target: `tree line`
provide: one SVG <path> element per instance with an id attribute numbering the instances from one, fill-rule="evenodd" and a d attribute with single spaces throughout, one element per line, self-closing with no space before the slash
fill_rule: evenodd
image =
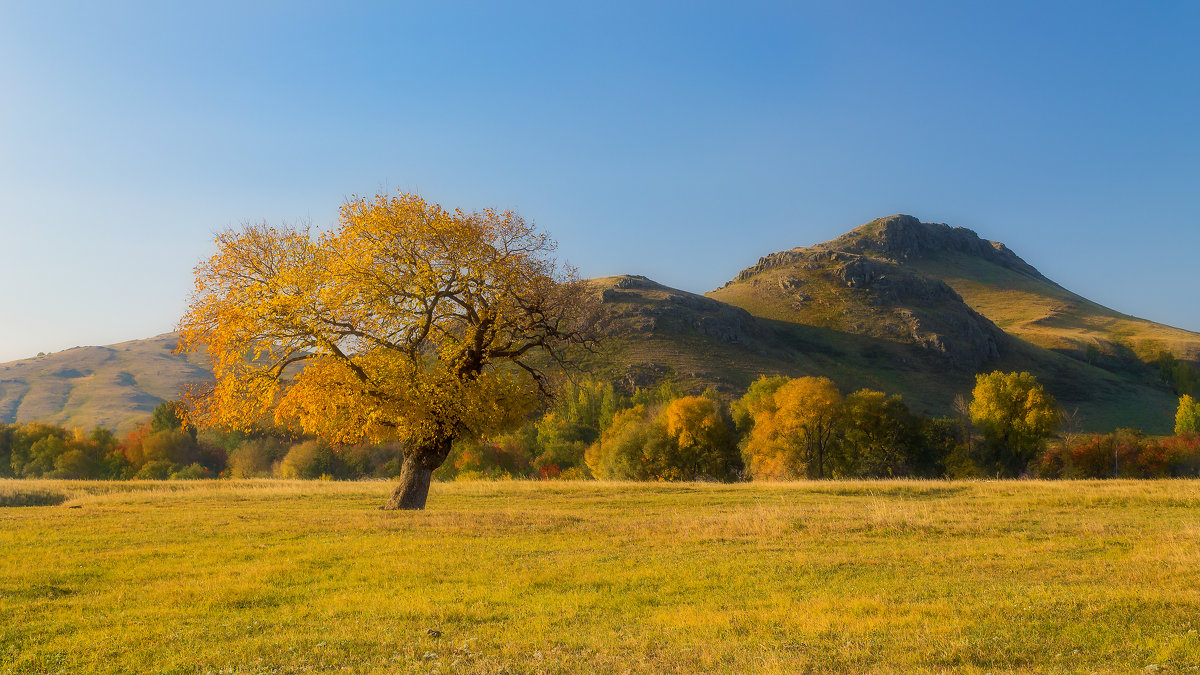
<path id="1" fill-rule="evenodd" d="M 900 396 L 866 389 L 843 394 L 830 379 L 818 377 L 761 377 L 740 397 L 728 401 L 711 390 L 695 396 L 683 393 L 671 384 L 624 393 L 612 383 L 588 379 L 564 383 L 543 413 L 504 433 L 459 440 L 434 476 L 442 480 L 501 479 L 589 479 L 655 481 L 704 480 L 716 481 L 912 477 L 1010 477 L 1079 478 L 1200 476 L 1200 402 L 1185 393 L 1179 401 L 1175 436 L 1155 439 L 1130 428 L 1106 434 L 1079 434 L 1063 428 L 1064 415 L 1035 378 L 1027 373 L 980 374 L 971 395 L 956 402 L 956 417 L 930 417 L 913 413 Z M 41 423 L 0 424 L 0 477 L 87 479 L 316 478 L 342 479 L 389 478 L 401 475 L 403 452 L 399 444 L 338 444 L 275 428 L 199 432 L 183 422 L 178 402 L 163 402 L 144 424 L 122 437 L 100 426 L 89 432 Z"/>

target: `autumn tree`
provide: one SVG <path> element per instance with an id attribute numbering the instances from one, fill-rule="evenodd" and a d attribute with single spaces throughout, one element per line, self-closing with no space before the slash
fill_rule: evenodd
<path id="1" fill-rule="evenodd" d="M 718 403 L 711 396 L 686 396 L 671 401 L 664 408 L 661 418 L 673 452 L 669 477 L 685 480 L 692 480 L 702 477 L 725 480 L 733 478 L 740 474 L 742 466 L 731 422 Z"/>
<path id="2" fill-rule="evenodd" d="M 592 340 L 594 293 L 553 260 L 554 242 L 513 212 L 445 210 L 412 194 L 351 200 L 341 208 L 339 227 L 315 236 L 306 231 L 252 224 L 217 236 L 217 252 L 197 268 L 195 295 L 181 323 L 180 350 L 208 352 L 216 383 L 188 396 L 188 421 L 204 427 L 243 428 L 271 422 L 340 443 L 402 441 L 404 450 L 400 483 L 384 508 L 421 509 L 426 503 L 432 471 L 443 463 L 456 438 L 504 428 L 523 420 L 548 391 L 542 363 L 565 363 L 564 348 Z"/>
<path id="3" fill-rule="evenodd" d="M 969 410 L 972 422 L 982 430 L 986 444 L 986 461 L 1002 472 L 1012 475 L 1020 475 L 1060 424 L 1061 413 L 1056 403 L 1034 376 L 1028 373 L 1005 373 L 998 371 L 977 375 Z"/>
<path id="4" fill-rule="evenodd" d="M 740 477 L 742 466 L 730 422 L 717 402 L 705 396 L 685 396 L 651 407 L 639 404 L 617 413 L 597 441 L 588 448 L 585 457 L 591 472 L 598 478 L 612 480 L 694 480 L 702 478 L 721 480 L 734 480 Z"/>
<path id="5" fill-rule="evenodd" d="M 1187 434 L 1195 434 L 1200 433 L 1200 403 L 1190 395 L 1184 395 L 1180 399 L 1175 419 L 1175 432 L 1180 435 Z"/>
<path id="6" fill-rule="evenodd" d="M 842 407 L 842 396 L 834 383 L 825 377 L 801 377 L 781 383 L 771 379 L 759 380 L 762 384 L 758 389 L 752 388 L 743 399 L 753 420 L 749 433 L 742 446 L 752 476 L 762 479 L 783 479 L 809 476 L 826 478 L 830 446 L 835 440 Z"/>

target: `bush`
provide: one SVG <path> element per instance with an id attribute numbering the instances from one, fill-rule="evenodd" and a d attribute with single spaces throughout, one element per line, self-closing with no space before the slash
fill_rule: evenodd
<path id="1" fill-rule="evenodd" d="M 48 506 L 57 505 L 64 502 L 69 498 L 65 494 L 38 489 L 34 490 L 0 491 L 0 507 L 17 507 Z"/>
<path id="2" fill-rule="evenodd" d="M 170 474 L 169 480 L 192 480 L 208 478 L 212 476 L 208 468 L 198 463 L 193 463 Z"/>
<path id="3" fill-rule="evenodd" d="M 277 475 L 282 478 L 305 479 L 315 479 L 325 475 L 333 476 L 340 473 L 340 467 L 334 452 L 326 442 L 319 440 L 311 440 L 292 446 L 280 462 L 278 466 Z"/>
<path id="4" fill-rule="evenodd" d="M 1200 476 L 1200 437 L 1188 435 L 1149 440 L 1139 430 L 1121 429 L 1110 434 L 1092 434 L 1051 448 L 1039 459 L 1038 472 L 1042 477 L 1057 478 L 1061 477 L 1085 479 L 1110 478 L 1154 478 Z"/>
<path id="5" fill-rule="evenodd" d="M 228 460 L 228 469 L 232 478 L 242 478 L 265 477 L 272 475 L 274 465 L 284 456 L 283 445 L 279 440 L 272 438 L 244 440 L 230 454 Z"/>
<path id="6" fill-rule="evenodd" d="M 152 480 L 165 480 L 169 477 L 176 467 L 166 460 L 160 459 L 143 464 L 134 477 L 135 479 Z"/>

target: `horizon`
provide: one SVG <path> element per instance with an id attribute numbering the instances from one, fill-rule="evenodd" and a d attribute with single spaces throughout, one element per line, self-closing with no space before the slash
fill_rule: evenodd
<path id="1" fill-rule="evenodd" d="M 451 209 L 513 208 L 559 241 L 559 257 L 590 277 L 635 273 L 692 293 L 712 291 L 770 252 L 825 242 L 876 218 L 897 213 L 974 230 L 983 239 L 1001 242 L 1056 283 L 1117 312 L 1200 332 L 1200 302 L 1194 291 L 1200 173 L 1200 91 L 1186 85 L 1200 77 L 1200 6 L 1180 2 L 1144 7 L 1093 5 L 967 7 L 942 2 L 906 9 L 879 2 L 833 7 L 763 3 L 732 9 L 715 4 L 496 7 L 359 5 L 352 8 L 229 3 L 183 8 L 134 3 L 115 8 L 77 4 L 0 7 L 0 79 L 14 104 L 0 107 L 1 283 L 0 362 L 170 333 L 186 305 L 194 266 L 212 253 L 212 233 L 244 221 L 333 223 L 346 195 L 412 190 Z"/>

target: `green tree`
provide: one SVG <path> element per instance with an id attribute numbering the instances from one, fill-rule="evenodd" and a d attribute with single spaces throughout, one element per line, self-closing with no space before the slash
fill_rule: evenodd
<path id="1" fill-rule="evenodd" d="M 1034 376 L 1028 373 L 1005 373 L 997 371 L 978 375 L 969 408 L 972 422 L 983 431 L 985 442 L 985 463 L 989 469 L 1012 476 L 1023 474 L 1030 461 L 1037 456 L 1060 423 L 1061 413 L 1056 403 Z"/>
<path id="2" fill-rule="evenodd" d="M 885 477 L 909 475 L 912 471 L 913 457 L 921 441 L 921 421 L 913 415 L 898 395 L 888 396 L 882 392 L 863 389 L 845 397 L 841 416 L 842 438 L 835 461 L 844 475 L 871 477 Z"/>
<path id="3" fill-rule="evenodd" d="M 750 385 L 746 393 L 731 404 L 730 410 L 733 421 L 738 432 L 744 436 L 748 434 L 753 425 L 755 417 L 763 412 L 775 409 L 774 393 L 790 379 L 785 376 L 768 377 L 764 375 Z"/>
<path id="4" fill-rule="evenodd" d="M 310 440 L 292 446 L 280 461 L 278 468 L 278 475 L 283 478 L 315 479 L 324 476 L 333 476 L 338 473 L 337 459 L 329 444 L 321 440 Z"/>

